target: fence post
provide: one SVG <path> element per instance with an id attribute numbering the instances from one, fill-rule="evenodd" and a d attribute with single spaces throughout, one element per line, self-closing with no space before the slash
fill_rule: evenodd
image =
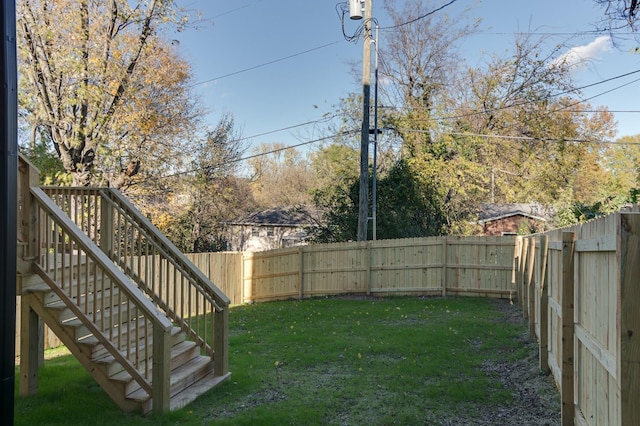
<path id="1" fill-rule="evenodd" d="M 442 246 L 443 252 L 442 256 L 443 260 L 442 277 L 442 297 L 446 297 L 447 293 L 447 277 L 448 255 L 448 240 L 447 236 L 443 236 L 443 242 Z"/>
<path id="2" fill-rule="evenodd" d="M 540 287 L 539 321 L 540 327 L 539 352 L 539 364 L 540 370 L 546 374 L 550 372 L 548 361 L 548 320 L 549 316 L 548 309 L 548 286 L 547 267 L 548 245 L 548 235 L 540 235 Z"/>
<path id="3" fill-rule="evenodd" d="M 254 256 L 252 252 L 243 252 L 242 269 L 242 275 L 243 293 L 242 302 L 245 303 L 251 302 L 253 299 L 253 266 Z"/>
<path id="4" fill-rule="evenodd" d="M 303 262 L 304 256 L 303 247 L 305 246 L 299 246 L 298 250 L 299 260 L 299 279 L 298 277 L 299 285 L 299 299 L 302 300 L 304 295 L 304 266 Z"/>
<path id="5" fill-rule="evenodd" d="M 640 215 L 631 213 L 620 214 L 620 281 L 619 296 L 620 310 L 619 341 L 618 384 L 620 391 L 620 412 L 619 425 L 636 424 L 640 416 L 640 311 L 637 304 L 640 299 L 640 287 L 637 282 L 640 275 Z"/>
<path id="6" fill-rule="evenodd" d="M 517 235 L 515 243 L 512 278 L 512 287 L 515 287 L 517 302 L 522 304 L 522 297 L 520 293 L 520 285 L 519 287 L 521 272 L 521 261 L 522 241 L 522 237 Z"/>
<path id="7" fill-rule="evenodd" d="M 574 248 L 575 244 L 574 239 L 575 236 L 573 232 L 562 232 L 562 328 L 561 343 L 562 347 L 561 386 L 561 417 L 563 426 L 574 425 L 575 410 L 574 395 Z"/>
<path id="8" fill-rule="evenodd" d="M 367 295 L 371 295 L 372 281 L 372 270 L 371 266 L 372 262 L 372 247 L 371 242 L 367 241 L 366 244 L 366 256 L 365 260 L 366 264 L 366 281 Z"/>
<path id="9" fill-rule="evenodd" d="M 528 291 L 528 303 L 529 329 L 531 338 L 536 342 L 535 323 L 535 292 L 536 288 L 535 277 L 535 268 L 537 267 L 536 260 L 536 242 L 535 237 L 528 237 L 529 243 L 528 270 L 528 274 L 526 279 Z"/>
<path id="10" fill-rule="evenodd" d="M 528 289 L 526 286 L 528 271 L 529 265 L 528 267 L 529 239 L 524 237 L 523 241 L 523 245 L 521 255 L 521 275 L 519 285 L 521 289 L 520 293 L 522 297 L 521 305 L 523 314 L 523 319 L 528 320 Z"/>

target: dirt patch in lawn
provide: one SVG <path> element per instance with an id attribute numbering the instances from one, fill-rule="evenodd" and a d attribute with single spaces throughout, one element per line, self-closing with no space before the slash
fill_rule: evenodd
<path id="1" fill-rule="evenodd" d="M 505 389 L 510 391 L 513 396 L 511 401 L 505 404 L 496 406 L 489 406 L 481 410 L 481 417 L 468 418 L 458 415 L 453 419 L 444 420 L 441 424 L 446 425 L 530 425 L 534 426 L 551 425 L 559 425 L 561 422 L 559 393 L 552 376 L 541 372 L 539 368 L 539 354 L 537 345 L 526 330 L 519 338 L 522 345 L 521 351 L 526 354 L 524 358 L 520 357 L 514 361 L 498 362 L 486 362 L 483 366 L 483 370 L 490 376 L 499 380 L 503 385 Z M 496 322 L 507 322 L 520 323 L 524 321 L 522 312 L 518 306 L 505 300 L 495 300 L 496 308 L 501 314 Z"/>

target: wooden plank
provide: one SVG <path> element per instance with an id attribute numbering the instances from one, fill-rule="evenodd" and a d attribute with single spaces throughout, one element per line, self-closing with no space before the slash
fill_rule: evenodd
<path id="1" fill-rule="evenodd" d="M 171 332 L 158 325 L 154 325 L 153 330 L 153 363 L 152 376 L 153 398 L 153 410 L 155 414 L 165 413 L 170 410 L 170 396 L 171 348 Z"/>
<path id="2" fill-rule="evenodd" d="M 229 363 L 228 359 L 229 351 L 229 307 L 227 306 L 215 312 L 215 322 L 214 326 L 215 330 L 215 341 L 213 342 L 214 356 L 214 372 L 215 376 L 226 376 L 229 372 Z"/>
<path id="3" fill-rule="evenodd" d="M 539 367 L 542 372 L 547 373 L 549 372 L 548 332 L 549 306 L 548 283 L 547 267 L 548 247 L 548 235 L 542 235 L 539 237 L 540 243 L 540 293 L 539 316 L 540 329 L 539 340 Z"/>
<path id="4" fill-rule="evenodd" d="M 30 301 L 36 299 L 30 294 L 24 294 L 21 299 L 21 315 L 22 333 L 20 339 L 20 373 L 19 390 L 20 396 L 24 397 L 36 394 L 38 389 L 39 345 L 41 338 L 39 334 L 39 317 L 30 307 Z"/>
<path id="5" fill-rule="evenodd" d="M 616 251 L 617 245 L 617 237 L 614 233 L 609 235 L 603 235 L 587 239 L 580 239 L 576 241 L 575 248 L 576 252 L 597 252 Z"/>
<path id="6" fill-rule="evenodd" d="M 298 275 L 299 297 L 301 300 L 304 296 L 304 246 L 300 246 L 299 249 L 299 266 L 298 270 L 299 274 Z"/>
<path id="7" fill-rule="evenodd" d="M 636 424 L 640 418 L 640 365 L 640 310 L 637 303 L 640 299 L 640 287 L 637 282 L 640 275 L 640 215 L 636 213 L 626 213 L 620 215 L 621 224 L 620 229 L 620 267 L 619 300 L 620 307 L 619 344 L 619 368 L 618 377 L 620 393 L 620 413 L 619 422 L 623 425 Z"/>
<path id="8" fill-rule="evenodd" d="M 364 257 L 365 265 L 366 272 L 365 277 L 366 282 L 364 287 L 366 288 L 367 294 L 371 294 L 372 280 L 372 272 L 371 268 L 372 260 L 372 253 L 371 244 L 367 242 L 366 249 L 366 253 Z"/>
<path id="9" fill-rule="evenodd" d="M 528 320 L 528 289 L 526 286 L 529 264 L 529 256 L 528 254 L 530 249 L 529 246 L 530 240 L 527 238 L 523 239 L 522 264 L 522 270 L 520 286 L 521 288 L 520 294 L 522 297 L 521 306 L 523 315 L 523 319 Z"/>
<path id="10" fill-rule="evenodd" d="M 536 287 L 534 276 L 535 276 L 535 268 L 538 266 L 535 264 L 536 254 L 536 242 L 534 237 L 530 237 L 529 240 L 530 247 L 528 263 L 529 267 L 527 280 L 528 294 L 528 306 L 529 328 L 530 335 L 532 340 L 536 341 L 535 323 L 536 319 L 535 301 L 536 297 L 535 291 Z"/>
<path id="11" fill-rule="evenodd" d="M 617 372 L 616 369 L 617 368 L 615 356 L 608 351 L 600 342 L 583 327 L 576 323 L 575 328 L 575 336 L 579 344 L 582 344 L 591 354 L 598 363 L 603 366 L 606 371 L 610 374 L 613 379 L 616 379 Z"/>
<path id="12" fill-rule="evenodd" d="M 550 240 L 548 249 L 551 250 L 562 251 L 563 249 L 563 242 L 561 241 L 551 241 Z"/>
<path id="13" fill-rule="evenodd" d="M 494 264 L 496 265 L 489 264 L 469 263 L 459 264 L 447 265 L 447 269 L 465 269 L 476 270 L 499 271 L 511 271 L 511 265 L 504 265 Z M 431 266 L 429 267 L 438 267 L 437 265 Z"/>
<path id="14" fill-rule="evenodd" d="M 451 239 L 447 244 L 454 246 L 465 246 L 463 245 L 475 246 L 484 245 L 488 243 L 488 239 L 481 240 L 470 238 L 466 238 L 462 237 L 461 239 Z M 513 247 L 515 239 L 512 237 L 499 237 L 501 240 L 491 241 L 490 245 L 498 246 L 502 246 Z M 489 238 L 488 236 L 484 238 Z"/>
<path id="15" fill-rule="evenodd" d="M 575 416 L 574 389 L 574 317 L 573 313 L 574 309 L 574 240 L 575 236 L 573 232 L 563 232 L 562 237 L 563 248 L 562 257 L 562 300 L 561 304 L 562 308 L 562 356 L 561 397 L 561 417 L 563 426 L 573 425 Z"/>
<path id="16" fill-rule="evenodd" d="M 442 297 L 447 297 L 447 266 L 448 268 L 447 262 L 448 240 L 446 236 L 442 239 L 442 246 L 441 250 L 442 252 L 441 256 L 442 260 L 442 279 L 441 283 L 442 289 Z"/>

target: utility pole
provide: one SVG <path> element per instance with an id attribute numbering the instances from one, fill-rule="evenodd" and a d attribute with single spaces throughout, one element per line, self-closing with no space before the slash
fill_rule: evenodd
<path id="1" fill-rule="evenodd" d="M 363 117 L 361 133 L 360 174 L 359 199 L 359 205 L 357 238 L 358 242 L 367 240 L 367 235 L 369 206 L 369 162 L 370 98 L 371 74 L 371 53 L 372 31 L 372 0 L 364 0 L 364 32 L 363 55 Z"/>
<path id="2" fill-rule="evenodd" d="M 0 203 L 4 206 L 0 210 L 0 312 L 2 312 L 2 323 L 0 329 L 0 424 L 13 425 L 14 419 L 15 354 L 16 308 L 16 275 L 17 173 L 18 152 L 17 143 L 17 77 L 15 0 L 2 0 L 0 4 L 0 161 Z"/>

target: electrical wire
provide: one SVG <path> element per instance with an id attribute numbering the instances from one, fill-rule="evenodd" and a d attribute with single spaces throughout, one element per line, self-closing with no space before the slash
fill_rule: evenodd
<path id="1" fill-rule="evenodd" d="M 449 2 L 443 5 L 424 14 L 403 23 L 385 27 L 381 27 L 380 30 L 390 30 L 402 27 L 416 22 L 440 11 L 456 2 L 458 0 L 450 0 Z"/>
<path id="2" fill-rule="evenodd" d="M 284 151 L 290 149 L 292 149 L 340 137 L 349 136 L 358 134 L 361 130 L 352 130 L 350 131 L 344 131 L 336 134 L 307 141 L 264 152 L 226 161 L 226 164 L 236 163 Z M 218 165 L 210 165 L 212 166 L 199 167 L 184 171 L 162 176 L 152 177 L 134 182 L 134 184 L 141 184 L 150 181 L 154 181 L 187 175 L 193 173 L 207 169 L 214 168 Z"/>
<path id="3" fill-rule="evenodd" d="M 276 63 L 280 62 L 318 50 L 340 43 L 342 40 L 335 41 L 318 46 L 299 52 L 263 63 L 240 70 L 219 76 L 194 83 L 188 87 L 193 87 L 204 84 L 214 81 L 233 76 L 267 66 Z"/>
<path id="4" fill-rule="evenodd" d="M 261 2 L 263 0 L 257 0 L 250 3 L 249 3 L 221 13 L 212 17 L 213 19 L 217 18 L 234 13 L 235 12 L 252 6 L 257 4 Z"/>
<path id="5" fill-rule="evenodd" d="M 453 120 L 478 115 L 502 111 L 508 109 L 527 105 L 547 100 L 572 93 L 578 92 L 584 89 L 588 88 L 640 73 L 640 69 L 636 70 L 593 83 L 547 96 L 537 100 L 524 101 L 510 105 L 471 112 L 463 114 L 453 115 L 430 119 L 433 120 Z M 602 95 L 621 88 L 630 84 L 640 81 L 640 79 L 637 79 L 581 101 L 590 100 Z M 428 108 L 413 107 L 407 106 L 396 107 L 392 106 L 384 106 L 381 108 L 401 110 L 403 109 L 416 110 L 427 110 Z"/>
<path id="6" fill-rule="evenodd" d="M 448 132 L 438 132 L 439 134 L 455 136 L 474 137 L 509 140 L 522 140 L 529 141 L 552 142 L 564 142 L 581 143 L 599 145 L 610 145 L 631 146 L 640 145 L 640 142 L 622 142 L 618 140 L 614 141 L 578 139 L 564 139 L 544 137 L 514 136 L 503 135 L 481 134 L 466 132 Z M 405 128 L 398 128 L 394 130 L 412 133 L 430 133 L 430 130 Z"/>

